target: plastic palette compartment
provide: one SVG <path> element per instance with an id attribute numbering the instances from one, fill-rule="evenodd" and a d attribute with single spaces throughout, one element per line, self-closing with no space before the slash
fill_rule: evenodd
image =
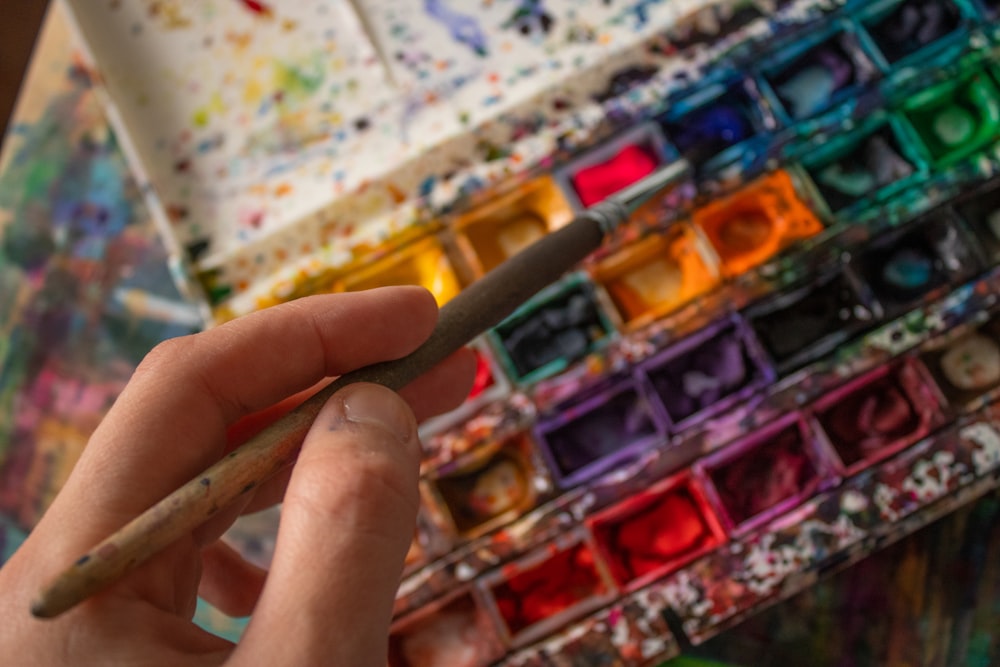
<path id="1" fill-rule="evenodd" d="M 695 470 L 707 483 L 706 490 L 710 499 L 718 506 L 725 526 L 731 534 L 742 535 L 789 511 L 813 495 L 824 486 L 834 481 L 832 463 L 823 456 L 805 419 L 799 413 L 793 413 L 699 461 Z"/>
<path id="2" fill-rule="evenodd" d="M 940 83 L 908 97 L 902 108 L 904 114 L 911 123 L 920 141 L 918 145 L 926 159 L 934 166 L 940 168 L 947 167 L 967 158 L 995 143 L 1000 142 L 1000 89 L 985 70 L 980 70 L 961 80 Z"/>
<path id="3" fill-rule="evenodd" d="M 555 181 L 550 176 L 541 176 L 509 192 L 493 198 L 456 218 L 452 224 L 457 245 L 475 277 L 480 277 L 540 238 L 570 222 L 573 217 L 573 210 Z"/>
<path id="4" fill-rule="evenodd" d="M 507 374 L 518 384 L 527 385 L 560 373 L 610 341 L 615 334 L 615 328 L 598 296 L 594 286 L 584 274 L 572 274 L 567 278 L 544 289 L 487 334 Z"/>
<path id="5" fill-rule="evenodd" d="M 803 183 L 812 201 L 830 218 L 851 221 L 868 208 L 897 194 L 926 177 L 928 168 L 916 145 L 919 141 L 914 135 L 914 131 L 904 119 L 878 111 L 852 132 L 848 132 L 823 142 L 815 142 L 799 148 L 803 155 L 800 163 L 805 172 Z"/>
<path id="6" fill-rule="evenodd" d="M 726 410 L 756 393 L 775 379 L 774 370 L 768 365 L 758 342 L 742 318 L 731 315 L 702 329 L 644 361 L 639 368 L 649 379 L 654 391 L 670 420 L 672 433 L 680 432 Z"/>
<path id="7" fill-rule="evenodd" d="M 768 356 L 780 375 L 787 375 L 820 358 L 875 324 L 881 316 L 880 307 L 868 299 L 849 270 L 843 267 L 817 276 L 810 282 L 770 297 L 746 308 L 743 313 Z"/>
<path id="8" fill-rule="evenodd" d="M 992 183 L 965 196 L 955 203 L 954 207 L 960 217 L 973 231 L 981 242 L 990 260 L 990 264 L 1000 263 L 1000 184 Z"/>
<path id="9" fill-rule="evenodd" d="M 1000 385 L 1000 317 L 995 316 L 973 330 L 925 350 L 919 357 L 932 376 L 937 386 L 950 404 L 962 411 L 980 404 L 983 396 L 992 394 Z"/>
<path id="10" fill-rule="evenodd" d="M 765 60 L 756 78 L 760 89 L 774 109 L 780 123 L 786 125 L 817 116 L 849 100 L 878 77 L 878 70 L 863 51 L 851 24 L 847 22 L 833 22 L 830 27 L 811 37 L 796 40 Z"/>
<path id="11" fill-rule="evenodd" d="M 593 546 L 582 532 L 571 532 L 518 561 L 507 565 L 485 578 L 483 585 L 508 642 L 516 647 L 525 645 L 561 627 L 567 622 L 608 603 L 615 595 L 615 587 L 604 565 L 597 556 Z"/>
<path id="12" fill-rule="evenodd" d="M 547 474 L 538 458 L 529 432 L 523 431 L 501 441 L 488 443 L 430 473 L 422 486 L 427 503 L 449 532 L 463 539 L 471 539 L 513 521 L 536 506 L 551 486 Z"/>
<path id="13" fill-rule="evenodd" d="M 394 623 L 390 632 L 388 658 L 388 667 L 429 667 L 434 665 L 473 666 L 489 664 L 503 655 L 504 647 L 492 616 L 476 589 L 466 589 L 426 606 Z"/>
<path id="14" fill-rule="evenodd" d="M 703 83 L 697 88 L 671 100 L 667 111 L 657 118 L 668 139 L 682 157 L 688 159 L 699 173 L 715 172 L 730 164 L 738 163 L 743 167 L 763 161 L 771 139 L 770 135 L 777 127 L 777 122 L 770 110 L 763 104 L 754 82 L 732 72 Z"/>
<path id="15" fill-rule="evenodd" d="M 592 270 L 593 280 L 604 288 L 626 329 L 631 330 L 641 327 L 681 307 L 715 288 L 719 283 L 719 276 L 710 252 L 704 246 L 704 242 L 687 223 L 679 222 L 661 233 L 652 234 L 637 242 L 626 246 L 599 262 Z"/>
<path id="16" fill-rule="evenodd" d="M 642 375 L 607 380 L 554 407 L 551 414 L 541 416 L 535 427 L 535 438 L 558 486 L 565 490 L 632 461 L 648 449 L 666 442 L 667 420 L 659 403 L 651 398 L 652 388 Z"/>
<path id="17" fill-rule="evenodd" d="M 651 121 L 634 127 L 576 156 L 554 172 L 554 177 L 575 209 L 580 210 L 596 204 L 648 175 L 677 157 L 676 150 L 667 143 L 658 125 Z"/>
<path id="18" fill-rule="evenodd" d="M 719 257 L 722 274 L 728 277 L 737 276 L 763 263 L 795 242 L 817 234 L 824 229 L 823 224 L 798 196 L 791 177 L 786 171 L 779 170 L 753 181 L 735 192 L 697 209 L 692 214 L 692 220 L 703 232 Z"/>
<path id="19" fill-rule="evenodd" d="M 873 44 L 876 62 L 887 72 L 931 55 L 947 45 L 968 37 L 968 25 L 975 11 L 959 0 L 884 0 L 876 3 L 869 3 L 856 17 Z"/>
<path id="20" fill-rule="evenodd" d="M 912 358 L 892 366 L 885 366 L 856 378 L 818 400 L 810 409 L 822 439 L 829 447 L 838 472 L 842 476 L 851 476 L 872 465 L 891 456 L 927 436 L 944 422 L 942 399 L 921 365 Z"/>
<path id="21" fill-rule="evenodd" d="M 878 237 L 859 252 L 853 260 L 856 271 L 864 279 L 881 306 L 886 317 L 893 317 L 966 281 L 979 273 L 985 265 L 973 237 L 948 209 L 940 209 L 917 221 Z"/>
<path id="22" fill-rule="evenodd" d="M 688 471 L 660 482 L 588 518 L 587 525 L 592 532 L 597 550 L 607 563 L 612 577 L 626 592 L 638 589 L 666 575 L 723 544 L 727 538 L 698 481 Z"/>

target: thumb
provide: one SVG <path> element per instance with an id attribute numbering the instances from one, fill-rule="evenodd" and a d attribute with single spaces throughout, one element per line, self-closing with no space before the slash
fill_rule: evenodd
<path id="1" fill-rule="evenodd" d="M 382 667 L 386 664 L 387 638 L 395 594 L 414 529 L 419 498 L 418 481 L 420 449 L 415 418 L 407 403 L 394 392 L 376 384 L 359 383 L 346 387 L 333 396 L 320 413 L 305 440 L 286 493 L 272 567 L 251 622 L 233 658 L 255 664 L 323 664 Z"/>

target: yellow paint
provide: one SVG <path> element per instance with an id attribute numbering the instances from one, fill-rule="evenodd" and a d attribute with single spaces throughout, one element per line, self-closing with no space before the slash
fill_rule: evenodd
<path id="1" fill-rule="evenodd" d="M 345 276 L 335 290 L 340 291 L 357 291 L 395 285 L 421 285 L 428 289 L 434 296 L 440 306 L 455 296 L 462 288 L 443 248 L 435 237 L 429 237 L 397 252 L 384 257 L 367 266 Z"/>

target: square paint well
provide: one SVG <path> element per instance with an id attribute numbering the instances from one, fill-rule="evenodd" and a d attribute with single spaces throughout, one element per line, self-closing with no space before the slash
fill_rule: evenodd
<path id="1" fill-rule="evenodd" d="M 871 465 L 892 455 L 926 437 L 942 421 L 941 408 L 937 392 L 927 383 L 922 370 L 915 361 L 909 360 L 897 366 L 880 368 L 854 380 L 818 400 L 811 409 L 826 440 L 836 454 L 839 472 L 847 477 Z"/>
<path id="2" fill-rule="evenodd" d="M 921 141 L 921 145 L 928 159 L 937 167 L 947 167 L 966 158 L 1000 140 L 1000 91 L 987 72 L 981 71 L 963 81 L 957 82 L 949 81 L 934 86 L 909 97 L 904 104 L 904 114 L 911 122 Z"/>
<path id="3" fill-rule="evenodd" d="M 954 206 L 963 221 L 970 226 L 977 236 L 983 243 L 993 264 L 1000 262 L 1000 183 L 994 183 L 965 197 Z"/>
<path id="4" fill-rule="evenodd" d="M 634 590 L 662 577 L 722 544 L 725 540 L 725 534 L 718 519 L 706 500 L 702 489 L 688 473 L 683 473 L 604 510 L 587 521 L 599 552 L 608 564 L 611 575 L 619 585 L 628 590 Z"/>
<path id="5" fill-rule="evenodd" d="M 705 459 L 700 465 L 730 525 L 741 533 L 761 524 L 789 510 L 811 496 L 819 486 L 825 471 L 825 462 L 821 461 L 811 441 L 812 435 L 799 415 L 791 415 Z"/>
<path id="6" fill-rule="evenodd" d="M 666 426 L 664 416 L 650 400 L 651 389 L 643 378 L 620 381 L 609 388 L 601 386 L 575 396 L 571 401 L 558 406 L 560 413 L 552 418 L 541 418 L 535 430 L 540 449 L 560 487 L 568 488 L 633 460 L 643 452 L 665 440 Z"/>
<path id="7" fill-rule="evenodd" d="M 940 43 L 948 37 L 957 33 L 963 24 L 963 12 L 953 0 L 891 0 L 877 3 L 862 17 L 861 21 L 887 65 L 893 66 L 912 55 L 926 52 L 932 45 Z"/>
<path id="8" fill-rule="evenodd" d="M 1000 386 L 1000 317 L 995 316 L 974 330 L 949 341 L 942 345 L 928 350 L 921 355 L 921 359 L 931 374 L 940 390 L 952 405 L 961 410 L 977 405 L 980 398 L 993 392 Z"/>
<path id="9" fill-rule="evenodd" d="M 640 367 L 647 376 L 671 423 L 671 431 L 675 433 L 728 408 L 734 403 L 746 398 L 774 379 L 774 372 L 764 361 L 759 346 L 742 319 L 734 316 L 705 328 L 642 363 Z"/>
<path id="10" fill-rule="evenodd" d="M 648 324 L 657 318 L 675 310 L 718 285 L 719 279 L 717 272 L 707 259 L 702 248 L 703 243 L 691 227 L 685 224 L 677 224 L 660 234 L 655 234 L 622 249 L 600 262 L 593 270 L 594 280 L 604 287 L 626 327 L 633 329 Z"/>
<path id="11" fill-rule="evenodd" d="M 583 276 L 575 275 L 542 291 L 489 333 L 490 338 L 508 374 L 518 383 L 529 384 L 556 374 L 595 351 L 609 340 L 614 332 L 614 328 L 598 302 L 593 284 Z"/>
<path id="12" fill-rule="evenodd" d="M 892 317 L 909 309 L 947 288 L 955 287 L 977 274 L 983 267 L 983 262 L 969 234 L 958 221 L 950 219 L 949 211 L 943 210 L 931 214 L 927 219 L 883 235 L 872 242 L 854 258 L 856 269 L 869 286 L 888 317 Z"/>
<path id="13" fill-rule="evenodd" d="M 431 667 L 439 665 L 447 665 L 457 667 L 475 667 L 490 663 L 502 655 L 503 647 L 495 624 L 489 614 L 473 593 L 465 592 L 452 597 L 443 603 L 431 604 L 394 624 L 389 639 L 389 667 Z"/>
<path id="14" fill-rule="evenodd" d="M 786 375 L 827 354 L 874 323 L 879 313 L 877 308 L 862 301 L 852 278 L 844 268 L 822 276 L 812 283 L 772 297 L 748 308 L 744 314 L 780 375 Z"/>
<path id="15" fill-rule="evenodd" d="M 734 193 L 698 209 L 692 215 L 694 223 L 701 228 L 720 258 L 723 274 L 728 277 L 737 276 L 762 263 L 798 240 L 815 235 L 823 229 L 823 225 L 798 196 L 790 176 L 786 171 L 777 171 L 755 181 Z"/>
<path id="16" fill-rule="evenodd" d="M 812 40 L 795 42 L 782 51 L 762 69 L 761 88 L 770 93 L 776 107 L 792 122 L 812 117 L 830 109 L 846 100 L 875 77 L 875 68 L 863 55 L 854 34 L 842 29 Z"/>
<path id="17" fill-rule="evenodd" d="M 443 246 L 436 237 L 431 236 L 403 248 L 343 277 L 335 287 L 333 291 L 359 291 L 388 286 L 419 285 L 428 289 L 434 296 L 440 307 L 459 293 L 461 285 Z"/>
<path id="18" fill-rule="evenodd" d="M 557 185 L 550 177 L 545 176 L 534 180 L 510 192 L 495 198 L 459 217 L 454 224 L 456 241 L 476 276 L 480 277 L 550 232 L 570 222 L 573 216 L 572 208 Z"/>
<path id="19" fill-rule="evenodd" d="M 443 466 L 430 476 L 429 483 L 433 490 L 434 507 L 439 508 L 457 534 L 464 538 L 471 538 L 510 522 L 535 506 L 538 496 L 537 490 L 540 473 L 536 464 L 533 444 L 529 435 L 523 431 L 502 442 L 493 442 L 474 451 L 460 460 Z"/>
<path id="20" fill-rule="evenodd" d="M 667 145 L 658 125 L 654 123 L 646 123 L 634 127 L 620 135 L 584 152 L 556 171 L 554 176 L 575 208 L 582 209 L 594 205 L 650 174 L 675 155 L 675 151 Z"/>

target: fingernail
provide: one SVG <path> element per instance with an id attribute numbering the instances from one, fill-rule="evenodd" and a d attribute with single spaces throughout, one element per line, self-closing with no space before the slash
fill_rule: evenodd
<path id="1" fill-rule="evenodd" d="M 340 392 L 344 408 L 344 416 L 346 420 L 358 424 L 374 426 L 382 429 L 403 443 L 409 441 L 415 429 L 413 414 L 400 396 L 389 389 L 378 384 L 358 383 L 347 387 Z"/>

